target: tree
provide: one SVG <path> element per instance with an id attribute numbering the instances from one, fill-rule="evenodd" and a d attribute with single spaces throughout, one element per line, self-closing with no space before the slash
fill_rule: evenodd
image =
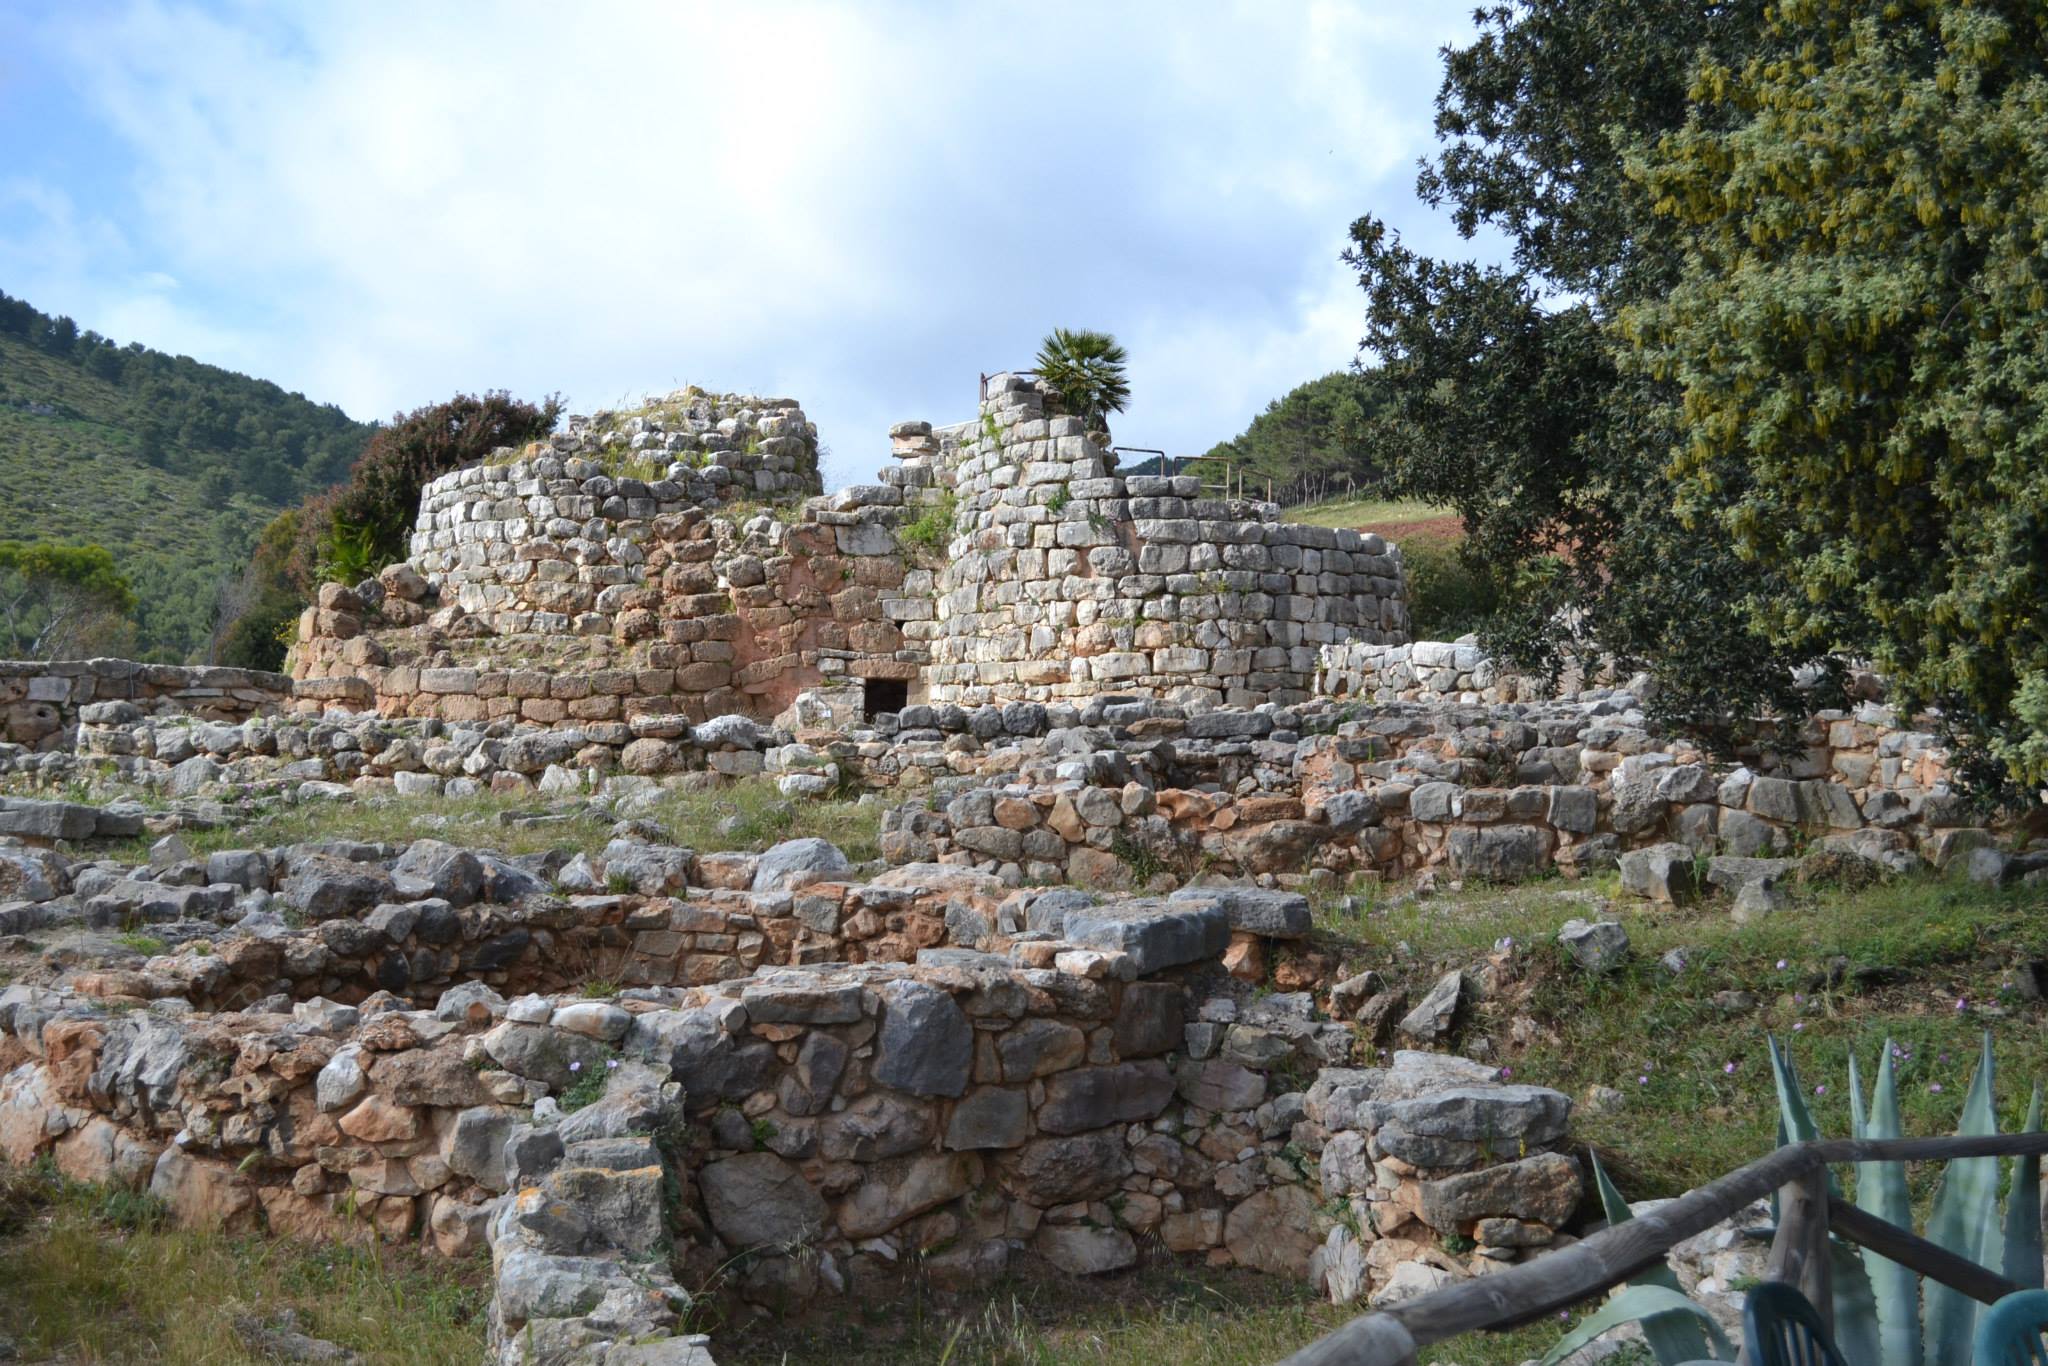
<path id="1" fill-rule="evenodd" d="M 2048 13 L 2036 0 L 1781 0 L 1751 55 L 1704 55 L 1692 72 L 1693 107 L 1681 128 L 1633 140 L 1630 172 L 1686 250 L 1672 289 L 1633 301 L 1618 317 L 1635 372 L 1674 385 L 1678 432 L 1671 450 L 1678 509 L 1703 538 L 1726 540 L 1757 574 L 1733 601 L 1750 627 L 1784 649 L 1867 653 L 1890 678 L 1898 702 L 1939 705 L 1948 724 L 1988 749 L 2016 783 L 2048 784 L 2048 294 Z"/>
<path id="2" fill-rule="evenodd" d="M 130 616 L 136 601 L 133 589 L 102 546 L 0 541 L 0 657 L 19 659 L 74 658 L 117 647 L 134 633 Z"/>
<path id="3" fill-rule="evenodd" d="M 1310 501 L 1337 492 L 1378 484 L 1386 470 L 1370 437 L 1368 415 L 1377 413 L 1383 402 L 1376 370 L 1334 372 L 1303 384 L 1271 403 L 1236 437 L 1212 447 L 1203 459 L 1230 463 L 1258 481 L 1270 481 L 1282 502 Z"/>
<path id="4" fill-rule="evenodd" d="M 217 597 L 218 606 L 207 658 L 213 663 L 275 672 L 283 668 L 287 649 L 286 636 L 305 604 L 288 576 L 287 566 L 296 539 L 299 510 L 293 509 L 278 515 L 264 530 L 250 562 L 240 575 L 223 585 Z"/>
<path id="5" fill-rule="evenodd" d="M 1100 429 L 1109 414 L 1122 411 L 1130 398 L 1126 372 L 1127 351 L 1107 333 L 1056 328 L 1043 342 L 1035 361 L 1036 373 L 1059 394 L 1068 414 L 1081 417 L 1090 430 Z"/>
<path id="6" fill-rule="evenodd" d="M 1747 54 L 1758 42 L 1764 0 L 1526 0 L 1479 10 L 1480 35 L 1468 48 L 1447 50 L 1435 124 L 1444 148 L 1417 181 L 1426 202 L 1447 207 L 1465 236 L 1492 226 L 1512 244 L 1511 267 L 1429 259 L 1410 250 L 1376 217 L 1359 219 L 1348 254 L 1368 298 L 1365 346 L 1380 358 L 1387 405 L 1373 421 L 1374 440 L 1393 465 L 1393 490 L 1452 505 L 1466 523 L 1465 561 L 1509 592 L 1482 634 L 1492 648 L 1529 667 L 1556 668 L 1568 653 L 1610 656 L 1628 668 L 1654 664 L 1662 685 L 1655 704 L 1665 720 L 1722 736 L 1760 711 L 1794 711 L 1807 701 L 1792 680 L 1817 652 L 1768 640 L 1725 609 L 1765 570 L 1739 560 L 1721 538 L 1699 536 L 1678 517 L 1666 462 L 1676 415 L 1668 381 L 1619 367 L 1620 343 L 1606 328 L 1620 310 L 1669 288 L 1683 267 L 1683 236 L 1624 172 L 1626 148 L 1686 124 L 1687 74 L 1696 58 Z"/>

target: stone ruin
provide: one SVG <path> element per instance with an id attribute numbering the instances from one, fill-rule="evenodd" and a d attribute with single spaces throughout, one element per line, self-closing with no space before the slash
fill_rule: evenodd
<path id="1" fill-rule="evenodd" d="M 939 429 L 914 421 L 891 431 L 898 463 L 873 483 L 819 496 L 816 431 L 793 401 L 683 392 L 627 418 L 572 419 L 558 436 L 436 480 L 425 489 L 408 559 L 358 590 L 331 586 L 301 622 L 292 668 L 306 698 L 404 716 L 617 728 L 649 716 L 781 715 L 802 692 L 819 692 L 845 722 L 919 703 L 1055 702 L 1126 691 L 1198 708 L 1307 701 L 1325 645 L 1406 640 L 1399 554 L 1372 534 L 1283 524 L 1274 505 L 1206 496 L 1194 476 L 1121 475 L 1105 432 L 1089 433 L 1041 387 L 1015 375 L 989 379 L 977 421 Z"/>
<path id="2" fill-rule="evenodd" d="M 1369 534 L 1285 525 L 1271 506 L 1207 497 L 1190 477 L 1118 474 L 1115 452 L 1023 377 L 995 376 L 974 423 L 895 428 L 896 464 L 874 484 L 819 494 L 816 432 L 795 403 L 684 391 L 629 415 L 602 415 L 428 486 L 407 560 L 356 586 L 329 585 L 300 621 L 289 677 L 123 665 L 3 666 L 0 816 L 0 936 L 84 931 L 0 995 L 0 1157 L 151 1190 L 183 1221 L 291 1235 L 373 1235 L 494 1256 L 493 1359 L 508 1362 L 709 1363 L 692 1306 L 712 1289 L 776 1313 L 836 1295 L 886 1296 L 911 1273 L 962 1288 L 1029 1261 L 1087 1276 L 1163 1254 L 1310 1278 L 1337 1301 L 1390 1302 L 1564 1246 L 1584 1192 L 1564 1096 L 1446 1053 L 1462 1010 L 1521 971 L 1510 947 L 1410 1000 L 1317 939 L 1308 902 L 1369 880 L 1514 879 L 1619 867 L 1624 892 L 1668 902 L 1724 886 L 1742 915 L 1772 914 L 1815 863 L 1897 870 L 1928 862 L 1990 881 L 2048 878 L 2041 858 L 2003 854 L 1952 791 L 1942 745 L 1870 696 L 1721 761 L 1649 727 L 1639 679 L 1582 678 L 1560 694 L 1494 666 L 1471 642 L 1410 642 L 1397 551 Z M 527 795 L 615 821 L 603 847 L 510 857 L 485 847 L 345 841 L 189 855 L 175 831 L 281 803 L 485 794 Z M 886 805 L 878 859 L 858 865 L 817 839 L 750 854 L 677 848 L 647 815 L 667 788 L 772 780 L 790 802 L 857 790 Z M 91 841 L 163 834 L 143 866 L 91 856 Z M 1571 955 L 1618 953 L 1610 923 L 1567 927 Z M 145 928 L 161 953 L 89 936 Z M 97 805 L 74 799 L 95 782 L 125 795 Z"/>
<path id="3" fill-rule="evenodd" d="M 0 870 L 103 918 L 126 905 L 176 948 L 86 964 L 0 991 L 0 1158 L 20 1164 L 48 1154 L 69 1177 L 149 1189 L 183 1222 L 288 1235 L 416 1238 L 451 1256 L 489 1245 L 498 1272 L 491 1335 L 501 1361 L 706 1362 L 706 1344 L 686 1331 L 693 1294 L 745 1251 L 731 1293 L 779 1312 L 835 1295 L 889 1295 L 913 1266 L 942 1287 L 980 1284 L 1026 1257 L 1081 1276 L 1135 1265 L 1144 1239 L 1172 1254 L 1320 1280 L 1341 1298 L 1402 1296 L 1525 1258 L 1557 1243 L 1582 1194 L 1578 1165 L 1562 1152 L 1571 1102 L 1553 1090 L 1505 1083 L 1494 1068 L 1435 1053 L 1379 1050 L 1308 992 L 1255 993 L 1222 969 L 1232 944 L 1283 954 L 1310 932 L 1305 897 L 1251 887 L 1193 889 L 1165 898 L 1098 898 L 1070 889 L 1014 889 L 971 869 L 919 863 L 863 876 L 821 840 L 798 840 L 761 854 L 699 854 L 622 837 L 596 855 L 503 856 L 432 841 L 236 850 L 183 859 L 172 835 L 146 870 L 72 861 L 48 848 L 0 851 Z M 1427 1003 L 1404 1029 L 1427 1040 L 1445 1011 Z M 635 982 L 592 999 L 576 986 Z M 1442 1238 L 1473 1239 L 1469 1254 L 1445 1253 Z"/>

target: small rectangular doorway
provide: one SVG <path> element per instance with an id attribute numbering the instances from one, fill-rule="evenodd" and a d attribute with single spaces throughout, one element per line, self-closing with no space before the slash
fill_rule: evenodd
<path id="1" fill-rule="evenodd" d="M 863 718 L 871 722 L 880 714 L 901 712 L 908 703 L 908 684 L 905 679 L 867 678 L 863 680 Z"/>

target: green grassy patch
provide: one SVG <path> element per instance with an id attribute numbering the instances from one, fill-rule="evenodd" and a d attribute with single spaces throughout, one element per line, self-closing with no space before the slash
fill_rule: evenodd
<path id="1" fill-rule="evenodd" d="M 906 1363 L 982 1366 L 1264 1366 L 1328 1333 L 1365 1309 L 1322 1302 L 1302 1282 L 1238 1269 L 1219 1270 L 1177 1265 L 1162 1258 L 1128 1274 L 1084 1279 L 1043 1272 L 1011 1277 L 987 1289 L 950 1295 L 937 1293 L 914 1277 L 900 1292 L 849 1299 L 843 1311 L 764 1319 L 712 1334 L 718 1360 L 741 1366 L 780 1366 L 829 1361 L 854 1366 Z M 1509 1366 L 1542 1355 L 1563 1325 L 1544 1324 L 1502 1335 L 1473 1335 L 1421 1354 L 1424 1366 Z"/>
<path id="2" fill-rule="evenodd" d="M 0 1326 L 27 1360 L 157 1362 L 196 1366 L 253 1366 L 268 1359 L 243 1346 L 233 1324 L 238 1316 L 268 1317 L 288 1308 L 296 1311 L 302 1331 L 358 1351 L 368 1361 L 425 1365 L 482 1359 L 485 1309 L 489 1296 L 487 1261 L 461 1262 L 367 1244 L 312 1244 L 171 1229 L 147 1198 L 76 1185 L 40 1168 L 0 1170 Z"/>
<path id="3" fill-rule="evenodd" d="M 1897 1042 L 1902 1113 L 1908 1134 L 1952 1133 L 1984 1030 L 1996 1041 L 2002 1126 L 2018 1126 L 2034 1080 L 2048 1080 L 2048 1009 L 2019 999 L 2012 970 L 2024 960 L 2048 956 L 2048 894 L 2037 888 L 1998 891 L 1924 875 L 1857 890 L 1806 889 L 1789 911 L 1738 926 L 1721 898 L 1677 909 L 1615 898 L 1610 882 L 1548 882 L 1420 900 L 1385 897 L 1361 912 L 1320 911 L 1329 946 L 1341 949 L 1350 971 L 1374 968 L 1405 987 L 1413 1001 L 1449 966 L 1478 967 L 1504 938 L 1514 942 L 1493 994 L 1470 1008 L 1454 1049 L 1496 1058 L 1520 1082 L 1551 1086 L 1581 1098 L 1595 1085 L 1616 1088 L 1624 1099 L 1611 1109 L 1579 1108 L 1573 1131 L 1601 1151 L 1630 1199 L 1676 1195 L 1761 1156 L 1775 1143 L 1775 1099 L 1764 1043 L 1768 1033 L 1788 1042 L 1824 1133 L 1848 1134 L 1847 1059 L 1854 1052 L 1869 1084 L 1886 1038 Z M 1620 971 L 1602 978 L 1577 969 L 1553 943 L 1558 927 L 1572 918 L 1615 918 L 1629 930 L 1633 956 Z M 1658 962 L 1672 948 L 1684 951 L 1685 967 L 1674 974 Z M 1722 993 L 1752 997 L 1747 1008 Z"/>
<path id="4" fill-rule="evenodd" d="M 1421 521 L 1455 515 L 1453 509 L 1417 500 L 1369 498 L 1349 498 L 1284 509 L 1282 520 L 1294 524 L 1373 530 L 1382 525 Z"/>

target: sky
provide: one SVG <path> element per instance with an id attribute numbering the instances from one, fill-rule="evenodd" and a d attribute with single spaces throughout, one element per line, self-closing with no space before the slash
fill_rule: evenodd
<path id="1" fill-rule="evenodd" d="M 446 0 L 287 4 L 11 0 L 0 8 L 0 289 L 105 334 L 259 375 L 368 420 L 485 387 L 562 396 L 577 413 L 685 385 L 796 398 L 821 430 L 828 486 L 867 480 L 887 462 L 890 423 L 971 419 L 981 372 L 1024 368 L 1055 325 L 1112 331 L 1130 351 L 1131 405 L 1112 425 L 1119 443 L 1191 455 L 1235 434 L 1274 396 L 1356 359 L 1364 300 L 1341 257 L 1353 219 L 1379 213 L 1423 249 L 1476 254 L 1414 196 L 1415 161 L 1428 153 L 1441 46 L 1469 38 L 1469 5 L 1441 0 L 958 3 L 623 0 L 475 5 Z"/>

